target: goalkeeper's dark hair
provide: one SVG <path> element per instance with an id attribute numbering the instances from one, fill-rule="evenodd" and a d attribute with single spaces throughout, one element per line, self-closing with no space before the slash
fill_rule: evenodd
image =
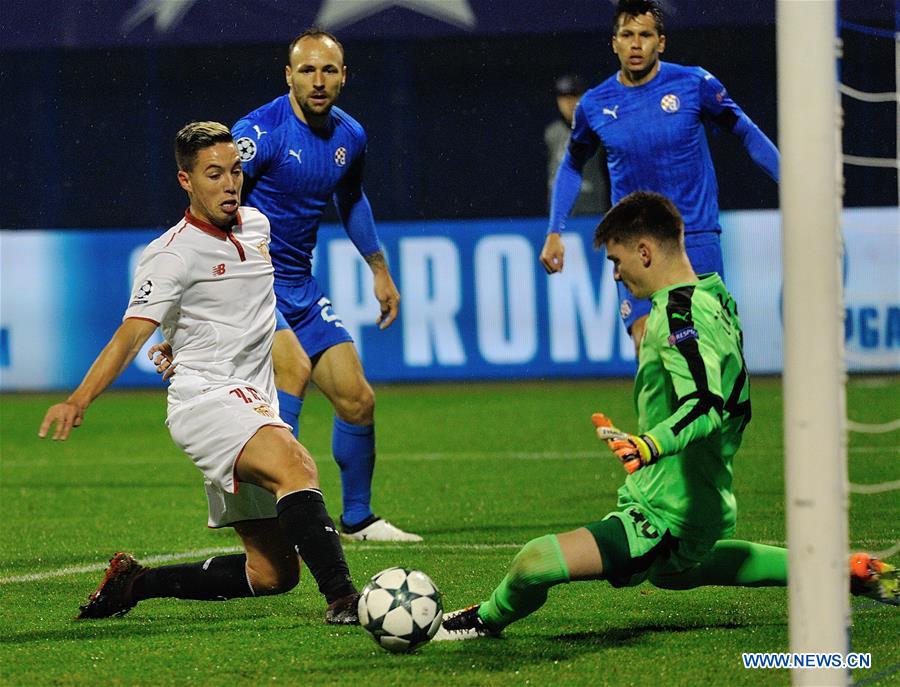
<path id="1" fill-rule="evenodd" d="M 649 13 L 653 18 L 655 23 L 655 27 L 659 35 L 664 35 L 665 33 L 662 9 L 654 0 L 619 0 L 614 17 L 613 35 L 617 33 L 623 15 L 634 17 Z"/>
<path id="2" fill-rule="evenodd" d="M 331 33 L 319 27 L 314 26 L 307 29 L 293 39 L 290 43 L 288 49 L 288 64 L 290 64 L 291 54 L 294 48 L 298 42 L 307 38 L 320 39 L 328 39 L 334 42 L 340 50 L 342 58 L 344 57 L 344 48 L 338 39 Z"/>
<path id="3" fill-rule="evenodd" d="M 218 122 L 210 121 L 201 121 L 188 123 L 177 133 L 175 141 L 175 157 L 179 170 L 190 172 L 193 168 L 199 151 L 221 142 L 233 142 L 232 134 L 228 127 Z"/>
<path id="4" fill-rule="evenodd" d="M 683 221 L 679 212 L 672 202 L 663 195 L 653 192 L 637 191 L 626 196 L 608 211 L 596 229 L 594 235 L 594 247 L 599 249 L 611 241 L 624 244 L 631 244 L 643 237 L 650 237 L 674 249 L 681 245 L 683 234 Z"/>

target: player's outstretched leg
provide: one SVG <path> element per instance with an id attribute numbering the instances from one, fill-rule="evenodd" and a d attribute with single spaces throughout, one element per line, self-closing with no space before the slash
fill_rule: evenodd
<path id="1" fill-rule="evenodd" d="M 677 572 L 671 572 L 665 567 L 650 576 L 651 583 L 660 588 L 679 590 L 685 590 L 707 585 L 727 586 L 762 587 L 770 586 L 783 587 L 787 585 L 788 549 L 740 540 L 721 540 L 716 542 L 705 558 L 692 568 Z"/>
<path id="2" fill-rule="evenodd" d="M 546 535 L 530 541 L 517 554 L 507 575 L 486 602 L 447 614 L 433 641 L 447 641 L 499 636 L 504 627 L 538 610 L 546 601 L 549 589 L 553 586 L 570 581 L 569 571 L 557 535 Z"/>
<path id="3" fill-rule="evenodd" d="M 90 619 L 124 615 L 138 603 L 133 594 L 134 581 L 146 571 L 129 553 L 117 552 L 110 560 L 101 582 L 97 588 L 90 596 L 86 604 L 80 606 L 78 619 Z"/>
<path id="4" fill-rule="evenodd" d="M 254 591 L 248 582 L 246 563 L 247 559 L 244 554 L 213 557 L 205 561 L 152 568 L 142 566 L 131 554 L 119 552 L 114 555 L 99 586 L 80 609 L 78 619 L 102 618 L 123 615 L 132 609 L 138 602 L 152 598 L 173 598 L 195 600 L 224 600 L 254 596 Z"/>
<path id="5" fill-rule="evenodd" d="M 770 586 L 786 586 L 788 579 L 788 551 L 784 548 L 737 540 L 723 540 L 716 543 L 708 555 L 696 566 L 688 570 L 673 574 L 663 571 L 650 577 L 650 581 L 656 586 L 668 589 L 685 590 L 707 585 L 757 587 Z M 849 565 L 850 590 L 853 595 L 868 597 L 885 604 L 900 605 L 900 577 L 895 567 L 865 552 L 851 554 Z"/>
<path id="6" fill-rule="evenodd" d="M 900 605 L 900 580 L 896 567 L 866 553 L 862 552 L 852 554 L 850 560 L 850 590 L 853 595 L 867 597 L 883 603 L 894 605 Z"/>
<path id="7" fill-rule="evenodd" d="M 495 631 L 488 627 L 479 614 L 482 604 L 476 604 L 465 608 L 445 614 L 441 626 L 433 638 L 436 641 L 453 641 L 486 637 L 500 637 L 500 631 Z"/>

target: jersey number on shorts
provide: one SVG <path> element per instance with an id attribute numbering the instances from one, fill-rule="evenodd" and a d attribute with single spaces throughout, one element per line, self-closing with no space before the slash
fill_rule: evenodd
<path id="1" fill-rule="evenodd" d="M 649 522 L 644 514 L 634 509 L 627 511 L 627 512 L 637 526 L 640 528 L 642 536 L 649 539 L 655 539 L 659 537 L 659 531 Z"/>
<path id="2" fill-rule="evenodd" d="M 263 397 L 259 393 L 258 391 L 251 387 L 235 387 L 228 392 L 234 395 L 245 403 L 249 404 L 252 403 L 264 401 Z"/>
<path id="3" fill-rule="evenodd" d="M 321 307 L 320 314 L 322 318 L 325 322 L 334 323 L 334 326 L 343 328 L 344 326 L 339 316 L 334 313 L 331 302 L 327 297 L 323 297 L 316 303 Z"/>

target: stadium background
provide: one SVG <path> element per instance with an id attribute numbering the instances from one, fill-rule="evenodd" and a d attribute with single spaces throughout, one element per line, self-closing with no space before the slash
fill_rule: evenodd
<path id="1" fill-rule="evenodd" d="M 330 15 L 346 49 L 351 78 L 339 104 L 365 124 L 369 137 L 366 185 L 405 304 L 401 324 L 380 335 L 364 323 L 374 320 L 364 271 L 334 227 L 323 231 L 316 267 L 340 314 L 355 326 L 368 372 L 374 381 L 630 374 L 634 364 L 609 299 L 610 274 L 590 248 L 590 219 L 570 225 L 582 242 L 585 268 L 548 280 L 537 265 L 546 207 L 542 130 L 556 115 L 551 85 L 557 75 L 578 70 L 596 84 L 618 66 L 608 44 L 614 3 L 580 1 L 564 3 L 464 1 L 391 3 L 345 0 L 304 3 L 135 0 L 127 2 L 11 4 L 0 16 L 4 36 L 0 58 L 4 103 L 0 117 L 7 144 L 0 215 L 2 274 L 0 313 L 0 390 L 71 387 L 116 325 L 127 298 L 133 252 L 180 217 L 186 201 L 174 178 L 171 143 L 175 130 L 194 118 L 229 122 L 284 92 L 285 44 L 307 25 Z M 848 351 L 851 370 L 900 370 L 900 234 L 897 230 L 897 171 L 849 166 L 844 167 Z M 749 364 L 754 372 L 780 371 L 780 251 L 776 185 L 754 166 L 733 136 L 710 137 L 719 180 L 728 277 L 746 320 Z M 704 66 L 719 77 L 756 123 L 776 141 L 774 2 L 669 2 L 667 60 Z M 894 42 L 844 30 L 841 79 L 861 91 L 879 92 L 894 89 Z M 858 156 L 896 157 L 894 107 L 844 98 L 844 151 Z M 841 3 L 841 19 L 888 30 L 894 21 L 891 3 L 851 1 Z M 157 384 L 152 374 L 138 362 L 123 377 L 123 385 Z M 445 248 L 458 260 L 441 261 Z"/>
<path id="2" fill-rule="evenodd" d="M 622 482 L 622 468 L 598 450 L 587 416 L 601 408 L 624 427 L 636 426 L 629 374 L 618 372 L 621 333 L 607 326 L 609 276 L 587 246 L 591 219 L 571 224 L 588 267 L 548 279 L 535 263 L 545 221 L 542 128 L 553 117 L 552 78 L 572 69 L 603 79 L 617 67 L 607 46 L 612 4 L 607 0 L 402 0 L 403 8 L 381 0 L 45 0 L 12 0 L 0 8 L 0 116 L 5 142 L 0 213 L 0 389 L 71 388 L 116 326 L 127 298 L 130 263 L 142 244 L 182 215 L 186 199 L 175 182 L 170 139 L 188 119 L 214 117 L 229 121 L 281 92 L 286 41 L 327 9 L 380 10 L 335 29 L 347 45 L 352 80 L 341 102 L 368 127 L 372 148 L 367 185 L 404 298 L 403 319 L 385 333 L 366 328 L 361 278 L 332 280 L 355 261 L 338 228 L 325 229 L 317 266 L 347 320 L 358 324 L 368 373 L 377 380 L 434 378 L 442 373 L 510 379 L 504 383 L 379 384 L 377 508 L 426 535 L 422 545 L 347 545 L 348 560 L 360 584 L 384 567 L 401 564 L 427 571 L 440 586 L 448 609 L 486 597 L 523 543 L 548 531 L 568 530 L 608 511 Z M 168 438 L 160 380 L 137 365 L 126 372 L 126 385 L 150 384 L 147 390 L 110 392 L 96 401 L 85 427 L 63 444 L 42 443 L 34 436 L 44 412 L 65 393 L 0 393 L 0 597 L 0 685 L 138 684 L 481 685 L 788 685 L 788 671 L 744 671 L 740 653 L 788 649 L 788 590 L 711 587 L 685 592 L 588 584 L 557 588 L 543 610 L 514 627 L 503 642 L 434 644 L 403 658 L 384 653 L 357 629 L 325 627 L 310 575 L 294 593 L 221 604 L 167 600 L 145 602 L 122 619 L 73 623 L 74 610 L 96 584 L 112 551 L 127 549 L 148 565 L 194 560 L 238 550 L 232 531 L 208 530 L 197 471 Z M 844 166 L 848 360 L 857 369 L 900 370 L 896 170 Z M 749 162 L 737 142 L 725 135 L 712 140 L 719 175 L 730 286 L 740 300 L 753 371 L 767 370 L 766 356 L 780 356 L 780 255 L 775 186 Z M 669 59 L 712 69 L 768 134 L 775 138 L 774 0 L 668 0 Z M 896 560 L 900 506 L 896 496 L 898 376 L 853 375 L 847 386 L 849 546 Z M 754 412 L 736 468 L 740 539 L 785 545 L 784 439 L 781 379 L 754 378 Z M 894 5 L 883 0 L 842 2 L 843 81 L 863 92 L 894 91 Z M 852 650 L 872 653 L 873 669 L 854 671 L 855 685 L 893 685 L 900 670 L 900 615 L 873 600 L 853 600 Z M 844 97 L 844 152 L 896 160 L 894 103 L 865 103 Z M 320 393 L 308 395 L 300 434 L 317 461 L 332 515 L 339 513 L 339 474 L 330 454 L 332 408 Z M 471 9 L 474 27 L 425 16 L 436 8 Z M 418 365 L 428 353 L 452 362 L 454 328 L 467 358 L 462 365 Z M 445 277 L 449 261 L 427 259 L 442 247 L 458 257 L 458 282 Z M 505 322 L 479 335 L 499 307 Z M 550 288 L 562 292 L 562 308 L 549 309 Z M 433 328 L 417 339 L 407 327 L 425 322 Z M 592 378 L 546 382 L 550 374 Z M 551 330 L 550 316 L 570 315 Z"/>

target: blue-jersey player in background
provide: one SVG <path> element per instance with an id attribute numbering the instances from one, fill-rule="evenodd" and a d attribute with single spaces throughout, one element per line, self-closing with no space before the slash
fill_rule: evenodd
<path id="1" fill-rule="evenodd" d="M 568 151 L 561 162 L 553 190 L 548 233 L 540 260 L 548 274 L 564 269 L 564 248 L 560 234 L 579 192 L 584 166 L 601 147 L 605 151 L 613 205 L 633 191 L 643 190 L 661 193 L 672 200 L 683 217 L 686 249 L 696 274 L 716 272 L 725 277 L 719 235 L 717 183 L 706 137 L 706 126 L 726 130 L 739 137 L 751 158 L 777 183 L 779 159 L 777 148 L 730 97 L 720 81 L 700 67 L 687 67 L 658 60 L 666 45 L 661 10 L 650 0 L 620 0 L 616 13 L 612 47 L 620 62 L 619 72 L 585 93 L 576 109 Z M 638 347 L 651 301 L 636 298 L 619 282 L 620 313 Z"/>
<path id="2" fill-rule="evenodd" d="M 291 41 L 285 75 L 289 92 L 239 119 L 232 131 L 244 166 L 246 204 L 259 209 L 270 219 L 272 234 L 270 250 L 275 270 L 275 287 L 279 319 L 273 350 L 276 382 L 282 419 L 297 431 L 303 396 L 310 377 L 335 408 L 332 452 L 340 468 L 343 494 L 342 534 L 354 539 L 376 541 L 421 541 L 421 537 L 403 531 L 371 512 L 371 486 L 375 459 L 374 394 L 366 379 L 353 341 L 311 273 L 311 260 L 322 213 L 333 200 L 346 232 L 374 274 L 374 292 L 382 310 L 377 322 L 383 330 L 397 318 L 400 297 L 379 244 L 372 211 L 362 185 L 367 137 L 360 123 L 334 105 L 347 79 L 343 48 L 332 34 L 312 28 Z"/>

